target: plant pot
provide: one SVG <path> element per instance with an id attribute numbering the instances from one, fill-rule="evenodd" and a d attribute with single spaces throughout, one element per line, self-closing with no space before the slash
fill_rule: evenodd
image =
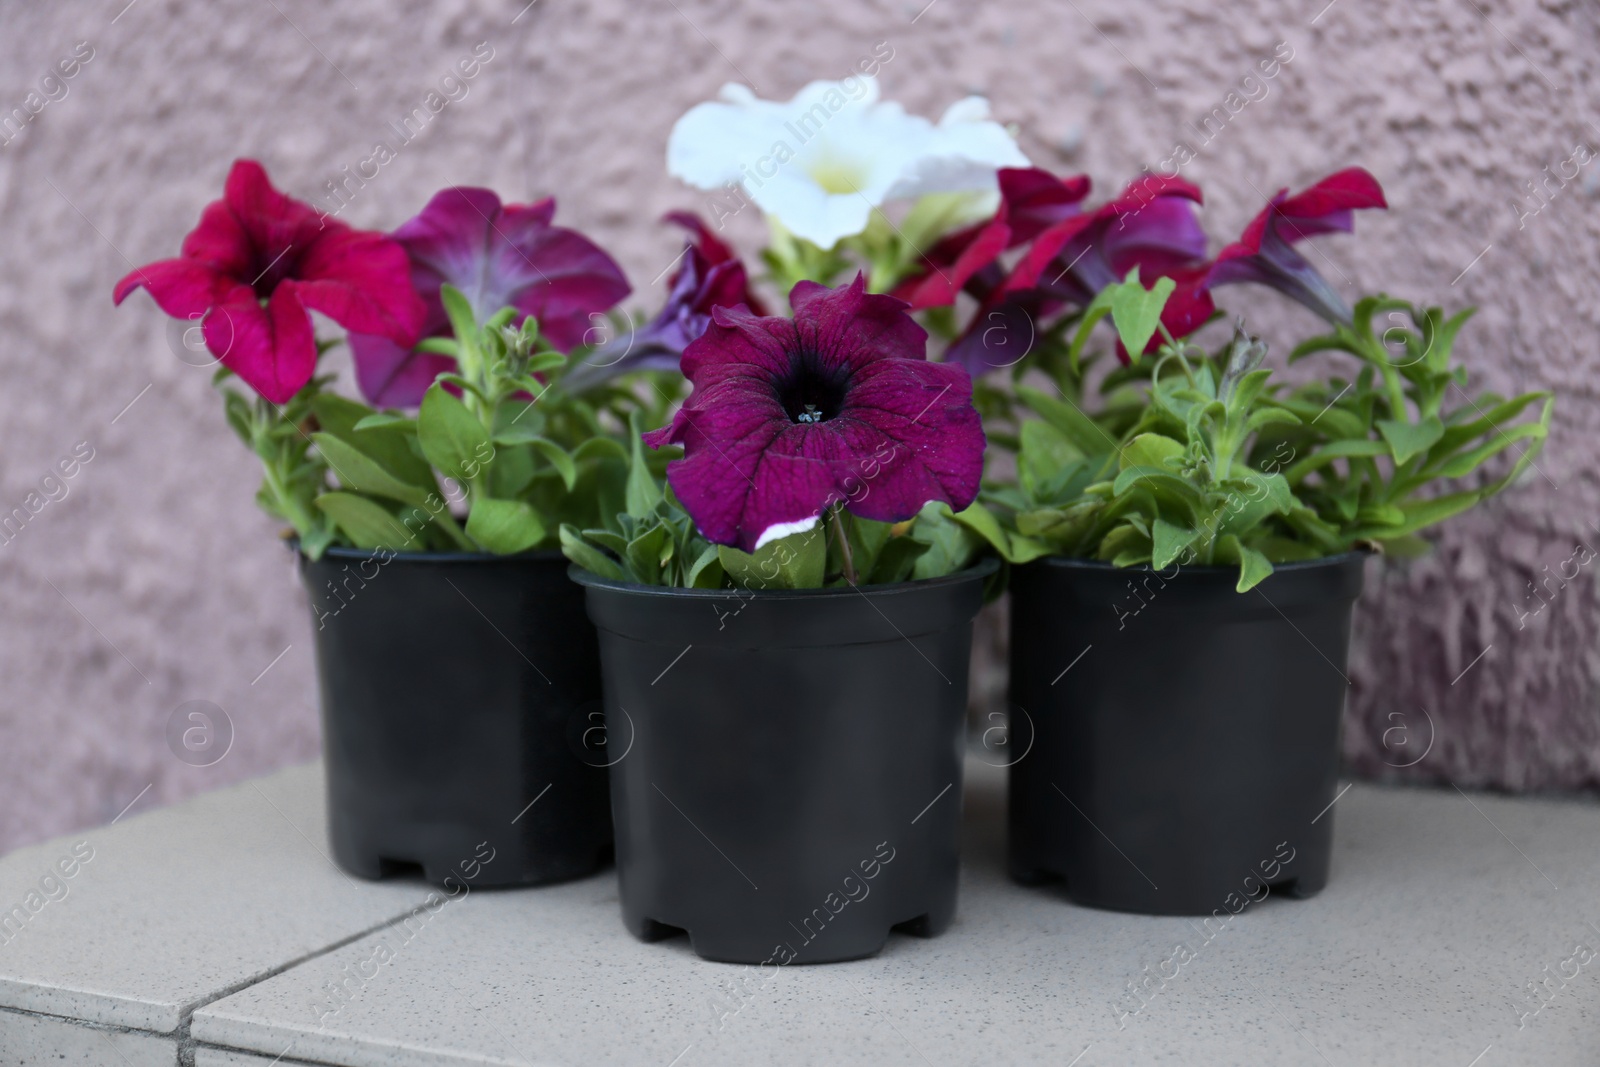
<path id="1" fill-rule="evenodd" d="M 548 882 L 586 875 L 608 862 L 612 842 L 604 755 L 580 744 L 586 714 L 599 718 L 599 669 L 595 634 L 584 613 L 583 591 L 568 579 L 566 560 L 557 552 L 500 557 L 484 554 L 396 553 L 330 548 L 317 562 L 300 555 L 301 576 L 310 596 L 319 676 L 331 846 L 339 866 L 360 877 L 378 878 L 419 868 L 429 881 L 440 884 L 451 875 L 476 887 Z"/>
<path id="2" fill-rule="evenodd" d="M 1235 568 L 1191 567 L 1161 573 L 1077 559 L 1046 558 L 1017 569 L 1011 584 L 1011 691 L 1014 744 L 1031 749 L 1010 768 L 1009 863 L 1013 877 L 1028 884 L 1064 878 L 1067 897 L 1079 904 L 1149 914 L 1207 915 L 1270 890 L 1304 898 L 1322 890 L 1328 879 L 1352 605 L 1362 589 L 1364 555 L 1348 554 L 1281 566 L 1254 590 L 1237 594 Z"/>
<path id="3" fill-rule="evenodd" d="M 892 927 L 931 937 L 950 925 L 956 905 L 964 723 L 972 627 L 994 561 L 949 577 L 875 587 L 743 592 L 651 587 L 608 581 L 574 567 L 599 634 L 610 743 L 618 753 L 611 780 L 622 913 L 626 928 L 645 941 L 687 930 L 693 950 L 706 959 L 753 964 L 820 963 L 864 957 L 881 950 Z"/>

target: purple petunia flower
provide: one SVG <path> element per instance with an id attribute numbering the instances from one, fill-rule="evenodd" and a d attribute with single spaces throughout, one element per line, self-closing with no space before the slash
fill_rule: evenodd
<path id="1" fill-rule="evenodd" d="M 669 296 L 655 319 L 626 335 L 596 349 L 569 372 L 563 383 L 568 392 L 579 392 L 621 374 L 641 370 L 677 370 L 683 351 L 709 327 L 713 308 L 743 304 L 759 315 L 766 312 L 749 285 L 746 269 L 731 249 L 712 234 L 698 217 L 688 212 L 671 212 L 663 220 L 687 229 L 692 237 L 681 255 L 682 263 L 668 280 Z"/>
<path id="2" fill-rule="evenodd" d="M 516 322 L 530 314 L 537 318 L 542 337 L 563 352 L 582 344 L 594 324 L 591 317 L 612 308 L 631 291 L 616 261 L 582 234 L 550 224 L 556 208 L 552 197 L 527 205 L 503 205 L 493 190 L 453 186 L 436 193 L 421 213 L 393 233 L 410 257 L 412 284 L 428 308 L 422 336 L 444 336 L 450 328 L 439 293 L 446 282 L 462 291 L 481 322 L 504 307 L 515 306 L 521 313 Z M 376 406 L 415 407 L 438 374 L 454 369 L 450 357 L 413 351 L 379 335 L 352 334 L 350 339 L 359 387 Z"/>
<path id="3" fill-rule="evenodd" d="M 671 486 L 707 540 L 752 552 L 770 540 L 812 527 L 828 508 L 842 501 L 857 517 L 886 522 L 909 520 L 929 501 L 944 501 L 957 511 L 970 506 L 979 488 L 985 439 L 971 396 L 971 379 L 962 367 L 925 360 L 926 332 L 907 314 L 904 300 L 868 293 L 859 274 L 852 283 L 833 289 L 803 280 L 789 293 L 794 318 L 761 317 L 742 307 L 714 309 L 710 328 L 683 353 L 682 369 L 693 385 L 691 396 L 669 426 L 644 435 L 651 447 L 681 442 L 686 454 L 667 468 Z"/>
<path id="4" fill-rule="evenodd" d="M 1297 240 L 1325 233 L 1353 231 L 1353 209 L 1388 207 L 1380 185 L 1368 171 L 1354 166 L 1331 175 L 1291 198 L 1286 188 L 1279 191 L 1264 210 L 1251 221 L 1238 242 L 1220 252 L 1205 281 L 1207 288 L 1238 283 L 1255 283 L 1269 286 L 1305 305 L 1334 325 L 1351 322 L 1351 311 L 1331 284 L 1292 246 Z"/>

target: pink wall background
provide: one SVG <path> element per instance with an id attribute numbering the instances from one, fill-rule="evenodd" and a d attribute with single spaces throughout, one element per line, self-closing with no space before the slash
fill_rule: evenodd
<path id="1" fill-rule="evenodd" d="M 1193 3 L 1187 0 L 976 3 L 971 0 L 757 4 L 728 0 L 379 3 L 100 1 L 66 5 L 8 5 L 0 15 L 0 118 L 25 102 L 42 77 L 84 41 L 93 55 L 0 154 L 0 513 L 15 507 L 82 441 L 94 456 L 0 553 L 0 850 L 315 756 L 318 744 L 308 617 L 286 552 L 252 502 L 257 467 L 224 427 L 207 372 L 175 357 L 163 319 L 143 296 L 114 313 L 109 290 L 130 265 L 173 254 L 236 155 L 260 157 L 283 188 L 313 199 L 344 165 L 353 166 L 480 41 L 495 49 L 488 66 L 354 200 L 342 216 L 358 226 L 392 228 L 446 183 L 492 185 L 510 200 L 556 194 L 560 221 L 585 229 L 615 252 L 635 282 L 634 307 L 654 307 L 679 238 L 650 220 L 702 200 L 664 176 L 664 141 L 675 117 L 731 79 L 785 98 L 810 78 L 843 76 L 881 40 L 895 49 L 880 75 L 886 95 L 931 115 L 965 92 L 984 92 L 1039 165 L 1092 173 L 1102 191 L 1169 157 L 1180 139 L 1198 149 L 1184 173 L 1207 188 L 1206 224 L 1218 241 L 1233 236 L 1272 191 L 1359 162 L 1383 180 L 1394 210 L 1362 216 L 1357 238 L 1321 242 L 1335 283 L 1484 308 L 1458 349 L 1475 363 L 1474 381 L 1505 391 L 1551 387 L 1562 397 L 1549 447 L 1526 485 L 1439 534 L 1436 554 L 1414 565 L 1374 564 L 1358 623 L 1346 751 L 1359 773 L 1525 789 L 1593 788 L 1600 781 L 1595 582 L 1588 568 L 1535 617 L 1528 583 L 1600 537 L 1600 407 L 1592 380 L 1600 303 L 1600 161 L 1590 162 L 1542 207 L 1526 191 L 1581 146 L 1600 148 L 1596 5 L 1571 0 L 1464 0 Z M 202 769 L 176 760 L 164 738 L 174 708 L 196 699 L 225 708 L 237 734 L 225 759 Z M 1280 75 L 1207 144 L 1187 124 L 1213 109 L 1281 41 L 1294 51 Z M 1253 324 L 1267 334 L 1311 326 L 1287 309 Z M 749 216 L 733 232 L 752 251 L 758 234 Z M 992 696 L 1000 682 L 985 666 L 978 689 Z"/>

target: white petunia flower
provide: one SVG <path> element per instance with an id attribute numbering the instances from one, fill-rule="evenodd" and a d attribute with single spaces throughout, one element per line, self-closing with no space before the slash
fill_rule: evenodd
<path id="1" fill-rule="evenodd" d="M 816 81 L 803 88 L 789 102 L 761 101 L 745 85 L 725 84 L 718 100 L 695 105 L 677 121 L 668 140 L 668 172 L 695 187 L 715 191 L 736 182 L 760 209 L 792 233 L 826 249 L 866 228 L 872 209 L 891 201 L 937 192 L 985 193 L 991 210 L 997 196 L 997 168 L 1030 165 L 1005 128 L 990 119 L 986 100 L 971 96 L 952 105 L 937 124 L 905 112 L 898 103 L 878 101 L 878 85 L 872 77 L 852 77 L 838 82 Z"/>

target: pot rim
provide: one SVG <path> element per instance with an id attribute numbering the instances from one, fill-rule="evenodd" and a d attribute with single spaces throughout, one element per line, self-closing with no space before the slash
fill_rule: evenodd
<path id="1" fill-rule="evenodd" d="M 365 549 L 341 545 L 330 545 L 325 549 L 321 558 L 357 559 L 368 560 L 380 552 L 391 551 L 391 561 L 450 564 L 509 562 L 544 562 L 567 559 L 559 549 L 541 549 L 512 554 L 503 554 L 454 550 L 444 551 L 403 552 L 384 549 Z M 298 537 L 292 537 L 284 541 L 299 560 L 313 562 L 301 549 Z"/>
<path id="2" fill-rule="evenodd" d="M 647 585 L 604 578 L 573 563 L 568 569 L 569 577 L 579 585 L 654 598 L 689 599 L 725 602 L 729 597 L 754 598 L 771 601 L 788 600 L 819 600 L 869 594 L 898 594 L 936 588 L 991 576 L 999 569 L 1000 561 L 997 557 L 987 556 L 977 563 L 961 571 L 933 578 L 870 585 L 795 589 L 696 589 L 672 586 Z"/>
<path id="3" fill-rule="evenodd" d="M 1036 564 L 1045 564 L 1066 569 L 1078 568 L 1094 571 L 1161 574 L 1161 571 L 1147 563 L 1120 567 L 1109 561 L 1055 554 L 1039 557 L 1019 566 L 1024 567 Z M 1323 567 L 1337 566 L 1354 561 L 1377 557 L 1381 554 L 1363 549 L 1354 549 L 1350 551 L 1304 560 L 1277 562 L 1272 563 L 1274 573 L 1314 570 Z M 1237 565 L 1210 565 L 1180 566 L 1181 572 L 1199 574 L 1237 574 Z"/>

